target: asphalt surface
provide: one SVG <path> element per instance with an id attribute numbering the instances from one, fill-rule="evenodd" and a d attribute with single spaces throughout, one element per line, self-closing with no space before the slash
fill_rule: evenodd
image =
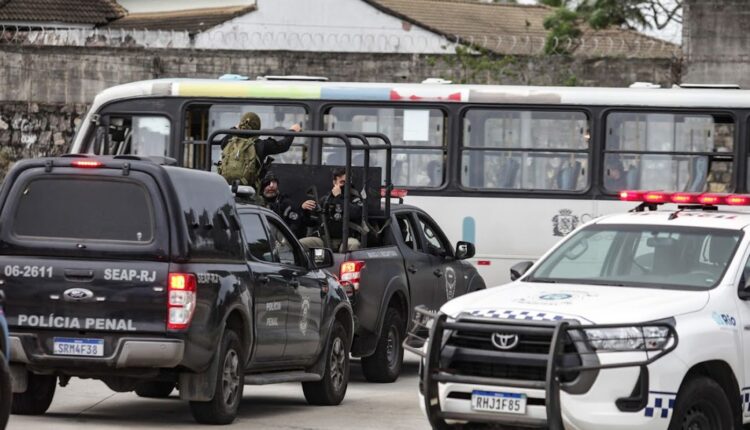
<path id="1" fill-rule="evenodd" d="M 393 384 L 374 384 L 366 382 L 357 361 L 352 361 L 350 381 L 346 397 L 341 405 L 333 407 L 308 406 L 305 401 L 300 384 L 284 384 L 261 386 L 245 386 L 243 400 L 239 410 L 238 419 L 231 425 L 220 428 L 267 429 L 387 429 L 421 430 L 430 428 L 419 408 L 417 397 L 417 380 L 418 362 L 416 357 L 407 353 L 402 376 Z M 182 428 L 212 428 L 194 423 L 187 402 L 179 400 L 178 392 L 174 391 L 169 399 L 143 399 L 132 393 L 115 393 L 99 381 L 72 379 L 67 387 L 57 389 L 53 403 L 47 413 L 41 416 L 11 416 L 7 430 L 47 429 L 161 429 L 174 426 Z"/>

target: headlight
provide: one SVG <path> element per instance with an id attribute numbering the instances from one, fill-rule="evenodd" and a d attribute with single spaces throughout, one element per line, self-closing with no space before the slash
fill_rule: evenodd
<path id="1" fill-rule="evenodd" d="M 667 327 L 661 326 L 632 326 L 628 327 L 624 327 L 593 329 L 584 329 L 589 343 L 595 350 L 614 351 L 654 351 L 664 349 L 668 344 L 670 337 L 670 331 Z"/>

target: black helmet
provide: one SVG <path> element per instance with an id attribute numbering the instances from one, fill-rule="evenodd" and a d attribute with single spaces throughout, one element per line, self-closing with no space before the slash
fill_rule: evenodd
<path id="1" fill-rule="evenodd" d="M 279 181 L 276 175 L 272 172 L 269 172 L 262 178 L 261 183 L 261 193 L 271 181 L 276 181 L 278 185 Z"/>

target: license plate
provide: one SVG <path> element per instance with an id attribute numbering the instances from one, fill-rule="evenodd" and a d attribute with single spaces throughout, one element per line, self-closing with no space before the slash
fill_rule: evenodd
<path id="1" fill-rule="evenodd" d="M 473 391 L 471 399 L 471 409 L 477 411 L 502 413 L 517 414 L 526 414 L 526 404 L 527 400 L 526 395 L 517 393 L 492 392 L 484 391 Z"/>
<path id="2" fill-rule="evenodd" d="M 103 339 L 62 338 L 55 337 L 53 340 L 54 344 L 53 354 L 58 355 L 89 356 L 102 357 L 104 352 L 104 343 Z"/>

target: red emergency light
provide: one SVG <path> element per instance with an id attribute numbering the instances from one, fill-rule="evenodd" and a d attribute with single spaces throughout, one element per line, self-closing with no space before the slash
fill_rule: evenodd
<path id="1" fill-rule="evenodd" d="M 395 189 L 391 189 L 390 196 L 392 198 L 397 198 L 402 199 L 406 197 L 408 193 L 408 190 L 404 189 L 397 189 L 393 188 Z M 381 188 L 381 197 L 385 197 L 385 192 L 386 194 L 385 188 Z"/>
<path id="2" fill-rule="evenodd" d="M 654 191 L 623 190 L 619 192 L 620 201 L 643 202 L 652 204 L 673 203 L 680 205 L 692 205 L 715 206 L 720 205 L 743 206 L 750 206 L 750 195 L 738 194 L 709 193 L 672 192 Z"/>

